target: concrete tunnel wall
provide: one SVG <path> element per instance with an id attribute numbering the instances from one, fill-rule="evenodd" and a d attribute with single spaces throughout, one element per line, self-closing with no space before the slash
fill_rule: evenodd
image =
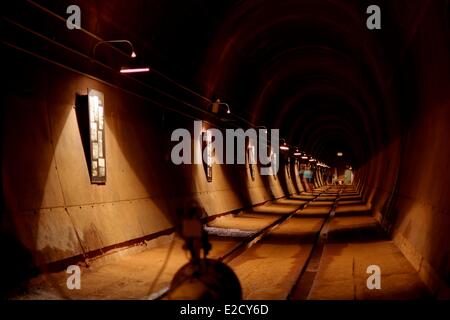
<path id="1" fill-rule="evenodd" d="M 387 145 L 360 168 L 365 186 L 365 198 L 372 203 L 372 211 L 389 233 L 396 244 L 418 272 L 423 281 L 427 284 L 435 296 L 450 298 L 450 235 L 448 231 L 450 227 L 450 190 L 448 186 L 450 174 L 450 151 L 448 145 L 448 125 L 450 121 L 450 105 L 449 76 L 450 64 L 448 58 L 450 51 L 444 37 L 439 36 L 438 24 L 429 12 L 427 21 L 417 33 L 412 44 L 411 69 L 417 70 L 416 86 L 422 89 L 407 93 L 414 113 L 409 127 Z M 429 60 L 429 52 L 434 52 L 434 58 Z M 430 48 L 430 38 L 434 39 Z"/>
<path id="2" fill-rule="evenodd" d="M 395 242 L 419 273 L 422 279 L 436 295 L 449 296 L 450 265 L 449 260 L 450 248 L 450 238 L 448 232 L 450 225 L 450 215 L 448 209 L 450 205 L 450 197 L 448 183 L 450 157 L 448 151 L 440 150 L 439 146 L 445 145 L 447 127 L 449 116 L 449 108 L 442 105 L 429 106 L 428 111 L 419 119 L 417 123 L 407 134 L 407 139 L 394 141 L 362 168 L 369 172 L 367 180 L 366 198 L 371 201 L 373 212 L 391 236 Z"/>
<path id="3" fill-rule="evenodd" d="M 165 124 L 161 125 L 161 111 L 139 98 L 82 75 L 24 55 L 20 62 L 11 63 L 8 69 L 21 74 L 20 82 L 10 82 L 3 110 L 3 183 L 7 213 L 16 226 L 19 239 L 33 253 L 36 265 L 55 262 L 103 249 L 170 229 L 176 222 L 175 209 L 191 198 L 198 200 L 210 215 L 220 214 L 304 190 L 294 166 L 289 175 L 287 166 L 282 160 L 278 177 L 263 177 L 255 170 L 254 180 L 250 176 L 248 166 L 213 166 L 213 181 L 208 183 L 201 165 L 174 166 L 169 163 L 170 147 L 165 145 L 170 139 L 170 132 L 177 127 L 192 128 L 192 120 L 173 114 L 166 116 Z M 448 236 L 446 232 L 450 224 L 448 211 L 450 195 L 444 178 L 449 176 L 448 167 L 450 155 L 437 149 L 446 139 L 445 131 L 449 114 L 448 103 L 425 103 L 426 110 L 409 132 L 404 142 L 397 138 L 357 171 L 357 180 L 364 184 L 364 197 L 372 207 L 373 212 L 391 232 L 395 242 L 421 274 L 423 280 L 436 292 L 444 290 L 448 281 Z M 105 93 L 107 180 L 105 185 L 91 185 L 74 105 L 77 95 L 86 94 L 86 88 L 95 88 Z"/>
<path id="4" fill-rule="evenodd" d="M 213 165 L 213 181 L 208 183 L 202 165 L 184 165 L 176 166 L 170 163 L 170 130 L 180 127 L 188 128 L 192 133 L 193 121 L 167 112 L 163 124 L 161 111 L 144 100 L 90 78 L 26 55 L 22 53 L 20 59 L 11 59 L 8 71 L 15 74 L 8 85 L 2 110 L 3 132 L 3 158 L 2 167 L 6 218 L 16 227 L 17 236 L 26 248 L 32 252 L 36 264 L 41 265 L 97 251 L 100 255 L 105 248 L 148 236 L 172 228 L 176 222 L 175 210 L 189 200 L 197 200 L 210 216 L 227 212 L 284 196 L 279 179 L 272 177 L 261 177 L 258 170 L 254 170 L 254 180 L 250 176 L 248 166 Z M 87 88 L 94 88 L 103 92 L 105 96 L 107 183 L 103 185 L 91 184 L 75 108 L 77 95 L 87 95 Z M 8 54 L 18 54 L 11 50 Z"/>
<path id="5" fill-rule="evenodd" d="M 7 93 L 3 110 L 3 181 L 6 203 L 14 221 L 20 239 L 28 249 L 34 252 L 37 264 L 53 262 L 140 238 L 171 228 L 175 224 L 174 209 L 188 199 L 197 199 L 210 215 L 219 214 L 296 192 L 296 188 L 303 189 L 295 167 L 289 178 L 287 166 L 282 162 L 278 177 L 261 177 L 255 169 L 254 180 L 250 177 L 248 165 L 234 167 L 214 165 L 212 183 L 206 181 L 202 166 L 172 166 L 168 164 L 169 148 L 161 155 L 159 151 L 164 143 L 160 137 L 170 138 L 170 124 L 163 128 L 152 106 L 136 97 L 89 78 L 25 56 L 21 62 L 9 67 L 22 74 L 20 83 L 9 83 L 14 90 Z M 381 220 L 393 210 L 399 214 L 392 227 L 394 241 L 420 272 L 423 279 L 436 290 L 442 287 L 448 272 L 448 240 L 446 233 L 450 223 L 448 211 L 450 195 L 444 177 L 448 177 L 449 153 L 437 152 L 436 148 L 444 142 L 449 109 L 441 104 L 434 104 L 419 120 L 408 135 L 408 143 L 404 144 L 398 138 L 358 170 L 358 178 L 365 177 L 365 199 L 372 204 L 374 213 Z M 107 180 L 106 185 L 92 185 L 90 181 L 74 105 L 77 94 L 86 94 L 86 88 L 95 88 L 105 93 Z M 175 124 L 182 124 L 189 129 L 193 120 L 172 116 Z M 249 195 L 243 198 L 239 192 L 244 187 Z M 422 168 L 436 168 L 436 170 L 418 169 L 419 162 Z M 238 172 L 239 179 L 229 179 Z M 400 159 L 400 148 L 404 149 Z M 25 70 L 35 70 L 31 74 Z"/>

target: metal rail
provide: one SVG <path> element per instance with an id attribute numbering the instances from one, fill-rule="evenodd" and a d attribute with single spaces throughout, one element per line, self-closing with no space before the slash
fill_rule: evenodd
<path id="1" fill-rule="evenodd" d="M 328 188 L 320 192 L 312 198 L 298 206 L 275 221 L 267 226 L 261 229 L 254 234 L 246 238 L 231 250 L 222 256 L 216 259 L 224 263 L 228 263 L 243 253 L 257 243 L 267 235 L 273 230 L 277 228 L 296 214 L 297 211 L 306 208 L 310 203 L 314 201 L 332 187 L 328 187 Z M 161 295 L 153 299 L 162 299 L 166 297 L 175 288 L 166 288 L 160 291 Z"/>

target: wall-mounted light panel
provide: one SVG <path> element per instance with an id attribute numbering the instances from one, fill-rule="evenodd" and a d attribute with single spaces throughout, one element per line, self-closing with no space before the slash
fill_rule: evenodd
<path id="1" fill-rule="evenodd" d="M 255 147 L 254 146 L 250 144 L 247 149 L 247 162 L 249 166 L 250 174 L 252 180 L 254 180 L 254 164 L 256 164 L 255 149 Z"/>
<path id="2" fill-rule="evenodd" d="M 212 182 L 212 166 L 214 158 L 212 143 L 212 136 L 210 131 L 205 131 L 207 132 L 202 133 L 203 149 L 205 150 L 206 154 L 206 163 L 204 162 L 206 177 L 208 182 Z"/>
<path id="3" fill-rule="evenodd" d="M 88 99 L 89 119 L 90 137 L 91 183 L 100 184 L 106 183 L 106 165 L 105 142 L 105 135 L 104 96 L 102 92 L 92 89 L 88 89 Z"/>
<path id="4" fill-rule="evenodd" d="M 276 176 L 278 166 L 276 153 L 274 152 L 272 147 L 270 147 L 271 163 L 271 173 L 272 177 L 276 180 L 277 178 L 277 174 Z"/>
<path id="5" fill-rule="evenodd" d="M 287 174 L 290 179 L 291 177 L 291 172 L 290 174 L 291 164 L 291 159 L 289 156 L 287 159 L 287 165 L 286 170 L 287 168 Z"/>

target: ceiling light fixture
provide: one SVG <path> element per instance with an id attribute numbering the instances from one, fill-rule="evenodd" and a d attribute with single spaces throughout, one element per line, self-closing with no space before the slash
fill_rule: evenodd
<path id="1" fill-rule="evenodd" d="M 129 40 L 106 40 L 98 42 L 94 47 L 93 52 L 93 57 L 95 60 L 95 53 L 98 46 L 102 44 L 111 43 L 127 43 L 131 48 L 130 58 L 134 58 L 137 56 L 134 50 L 134 48 L 132 44 Z"/>
<path id="2" fill-rule="evenodd" d="M 225 105 L 227 108 L 227 114 L 230 114 L 231 112 L 229 105 L 226 103 L 221 102 L 220 99 L 218 99 L 214 102 L 212 102 L 207 106 L 212 105 L 212 110 L 210 110 L 214 113 L 218 113 L 220 104 L 221 105 Z"/>
<path id="3" fill-rule="evenodd" d="M 266 135 L 268 131 L 266 127 L 264 126 L 256 126 L 256 129 L 261 129 L 265 130 L 263 131 Z"/>
<path id="4" fill-rule="evenodd" d="M 280 141 L 284 141 L 284 143 L 280 146 L 280 150 L 284 150 L 285 151 L 289 150 L 289 147 L 286 142 L 285 139 L 280 139 Z"/>
<path id="5" fill-rule="evenodd" d="M 149 72 L 150 70 L 150 68 L 148 67 L 130 68 L 122 67 L 120 71 L 120 73 L 132 73 Z"/>

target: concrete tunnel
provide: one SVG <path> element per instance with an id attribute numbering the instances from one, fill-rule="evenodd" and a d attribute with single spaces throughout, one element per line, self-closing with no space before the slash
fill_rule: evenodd
<path id="1" fill-rule="evenodd" d="M 450 6 L 448 1 L 332 1 L 328 0 L 244 1 L 77 1 L 26 0 L 6 3 L 2 18 L 3 93 L 2 114 L 2 149 L 1 274 L 5 276 L 1 294 L 8 299 L 173 299 L 225 298 L 232 291 L 244 300 L 450 299 L 450 252 L 450 148 L 448 142 L 450 130 Z M 218 154 L 227 155 L 227 139 L 221 151 L 205 133 L 239 129 L 256 131 L 257 139 L 244 139 L 244 163 L 217 163 Z M 205 253 L 205 242 L 210 244 L 208 258 L 221 263 L 198 284 L 189 273 L 181 286 L 173 288 L 175 276 L 190 259 L 186 247 Z M 198 163 L 173 163 L 174 131 L 181 128 L 190 134 L 191 155 L 184 150 L 179 155 L 202 160 Z M 277 137 L 274 130 L 278 129 L 278 138 L 260 148 L 270 156 L 267 163 L 252 159 L 249 150 L 259 149 L 262 136 Z M 369 7 L 375 3 L 381 11 L 380 28 L 369 28 Z M 80 271 L 81 288 L 69 288 L 70 266 Z M 381 288 L 370 288 L 371 269 L 380 271 Z M 202 236 L 184 234 L 187 219 Z M 195 123 L 200 123 L 200 136 L 195 136 Z M 196 211 L 193 216 L 184 216 L 193 207 Z M 270 169 L 271 174 L 262 174 L 261 168 Z M 230 278 L 240 286 L 232 288 Z"/>

